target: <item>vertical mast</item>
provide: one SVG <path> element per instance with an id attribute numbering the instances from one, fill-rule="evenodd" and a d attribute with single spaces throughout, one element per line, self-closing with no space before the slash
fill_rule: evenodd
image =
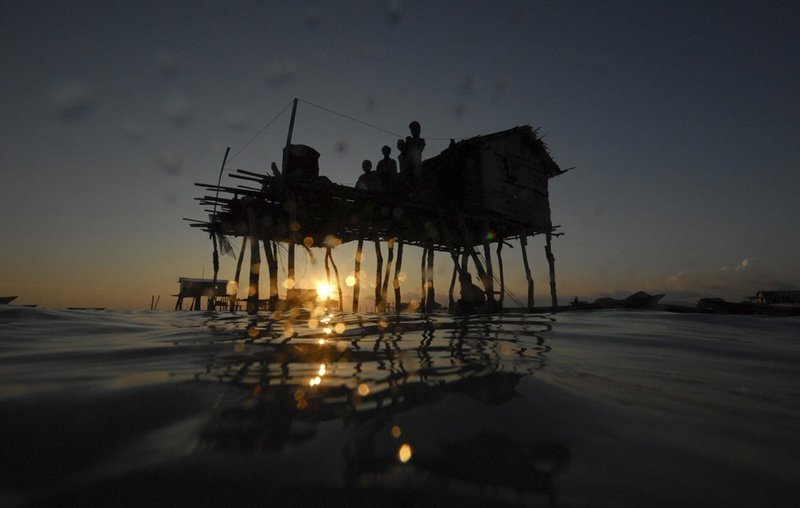
<path id="1" fill-rule="evenodd" d="M 296 219 L 296 200 L 292 193 L 287 191 L 286 197 L 289 205 L 289 240 L 287 256 L 288 273 L 287 276 L 288 288 L 294 288 L 295 278 L 295 251 L 294 230 Z M 282 170 L 283 174 L 284 184 L 288 184 L 289 162 L 289 152 L 291 144 L 296 112 L 298 103 L 298 99 L 294 98 L 286 146 L 283 152 L 283 165 Z"/>

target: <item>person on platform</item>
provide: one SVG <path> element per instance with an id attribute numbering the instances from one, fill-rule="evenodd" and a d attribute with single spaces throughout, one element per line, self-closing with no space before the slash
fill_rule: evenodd
<path id="1" fill-rule="evenodd" d="M 412 121 L 409 125 L 411 136 L 406 137 L 405 141 L 406 149 L 406 155 L 409 164 L 413 172 L 414 178 L 418 183 L 422 176 L 423 165 L 422 160 L 422 153 L 426 144 L 425 139 L 420 137 L 421 127 L 417 121 Z"/>
<path id="2" fill-rule="evenodd" d="M 389 146 L 383 146 L 382 149 L 383 158 L 377 164 L 376 171 L 377 175 L 383 184 L 384 189 L 388 191 L 395 187 L 395 181 L 397 177 L 397 162 L 390 157 L 391 149 Z"/>
<path id="3" fill-rule="evenodd" d="M 363 173 L 359 177 L 356 183 L 356 188 L 360 190 L 372 192 L 379 192 L 383 189 L 380 180 L 376 178 L 377 175 L 372 170 L 372 164 L 370 160 L 364 160 L 362 163 L 362 169 Z"/>

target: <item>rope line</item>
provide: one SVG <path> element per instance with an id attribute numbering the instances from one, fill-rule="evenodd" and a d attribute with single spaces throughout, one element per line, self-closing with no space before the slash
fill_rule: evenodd
<path id="1" fill-rule="evenodd" d="M 265 125 L 248 141 L 232 156 L 228 159 L 228 163 L 237 157 L 243 150 L 257 138 L 273 123 L 293 104 L 290 101 L 280 112 Z"/>
<path id="2" fill-rule="evenodd" d="M 404 136 L 367 122 L 355 118 L 345 114 L 317 104 L 313 103 L 301 98 L 298 98 L 299 101 L 322 110 L 341 117 L 394 136 L 398 138 L 404 139 Z M 463 137 L 457 138 L 426 137 L 427 140 L 446 141 L 451 139 L 458 140 L 468 139 Z"/>
<path id="3" fill-rule="evenodd" d="M 343 113 L 338 112 L 326 107 L 315 104 L 300 98 L 298 98 L 299 101 L 322 110 L 342 117 L 355 122 L 372 128 L 394 136 L 400 138 L 404 138 L 404 136 L 380 127 L 358 119 L 354 118 Z"/>

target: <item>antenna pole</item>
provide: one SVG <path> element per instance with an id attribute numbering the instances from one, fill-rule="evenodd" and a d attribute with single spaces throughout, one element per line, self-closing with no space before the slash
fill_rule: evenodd
<path id="1" fill-rule="evenodd" d="M 285 175 L 288 161 L 288 149 L 291 144 L 294 126 L 297 108 L 298 103 L 298 99 L 294 97 L 293 103 L 286 145 L 283 155 L 282 171 Z"/>

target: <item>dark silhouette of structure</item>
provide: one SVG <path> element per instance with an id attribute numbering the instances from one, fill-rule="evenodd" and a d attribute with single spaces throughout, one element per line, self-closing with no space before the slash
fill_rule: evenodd
<path id="1" fill-rule="evenodd" d="M 558 308 L 552 238 L 559 235 L 550 220 L 548 179 L 563 173 L 531 126 L 522 126 L 453 143 L 438 155 L 423 161 L 420 156 L 425 145 L 418 123 L 413 121 L 399 157 L 401 175 L 413 178 L 413 185 L 402 191 L 384 193 L 336 184 L 319 175 L 318 152 L 307 146 L 291 144 L 297 103 L 295 99 L 281 172 L 274 167 L 272 175 L 239 170 L 229 176 L 251 183 L 235 187 L 197 183 L 214 194 L 198 198 L 202 205 L 211 206 L 209 221 L 194 221 L 192 225 L 209 233 L 216 245 L 228 245 L 226 236 L 244 237 L 238 264 L 240 268 L 247 241 L 251 245 L 251 264 L 247 309 L 254 312 L 259 306 L 275 309 L 278 302 L 277 242 L 288 245 L 287 287 L 293 288 L 295 246 L 326 248 L 325 265 L 329 277 L 332 264 L 341 301 L 341 283 L 331 250 L 346 242 L 357 241 L 355 273 L 359 273 L 364 241 L 373 241 L 377 258 L 376 289 L 376 310 L 386 309 L 389 277 L 396 296 L 394 306 L 398 311 L 406 307 L 401 303 L 399 278 L 405 245 L 422 247 L 421 310 L 429 312 L 435 308 L 433 278 L 434 256 L 437 252 L 448 254 L 454 265 L 449 294 L 452 310 L 467 312 L 489 312 L 502 308 L 505 291 L 501 248 L 510 240 L 519 239 L 528 287 L 528 309 L 533 309 L 533 279 L 526 251 L 528 237 L 545 234 L 553 309 Z M 470 260 L 482 285 L 483 303 L 475 295 L 472 283 L 465 292 L 473 296 L 459 304 L 453 297 L 455 280 L 468 281 Z M 263 242 L 271 288 L 268 302 L 259 300 L 260 246 Z M 352 311 L 359 310 L 359 281 L 355 281 Z M 384 272 L 380 243 L 388 243 L 388 261 Z M 491 247 L 496 246 L 497 269 L 493 263 Z"/>
<path id="2" fill-rule="evenodd" d="M 211 309 L 216 305 L 215 298 L 226 297 L 228 280 L 217 280 L 181 277 L 178 281 L 180 285 L 176 301 L 175 310 L 182 310 L 183 306 L 183 301 L 186 297 L 191 299 L 190 310 L 201 310 L 201 300 L 203 296 L 208 299 L 207 308 Z"/>

